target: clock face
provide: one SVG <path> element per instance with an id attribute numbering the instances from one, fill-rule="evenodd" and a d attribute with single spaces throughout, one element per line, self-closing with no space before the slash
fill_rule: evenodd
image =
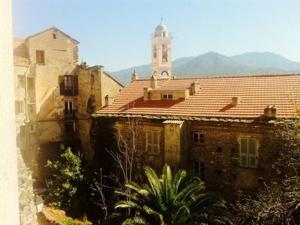
<path id="1" fill-rule="evenodd" d="M 168 72 L 167 71 L 163 71 L 161 74 L 161 76 L 165 77 L 169 76 Z"/>

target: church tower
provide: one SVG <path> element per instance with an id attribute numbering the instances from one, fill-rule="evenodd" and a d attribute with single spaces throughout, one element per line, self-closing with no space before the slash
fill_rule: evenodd
<path id="1" fill-rule="evenodd" d="M 171 46 L 171 36 L 165 24 L 161 21 L 161 22 L 156 28 L 152 37 L 152 76 L 154 76 L 158 79 L 171 78 L 172 76 L 172 67 Z"/>

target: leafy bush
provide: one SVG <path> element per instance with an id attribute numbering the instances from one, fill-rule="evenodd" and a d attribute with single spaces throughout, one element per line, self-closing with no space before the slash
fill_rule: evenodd
<path id="1" fill-rule="evenodd" d="M 80 156 L 73 153 L 70 148 L 66 148 L 68 149 L 60 156 L 60 160 L 52 162 L 48 160 L 46 166 L 53 170 L 53 175 L 46 180 L 46 184 L 49 192 L 47 199 L 50 205 L 51 206 L 67 210 L 70 209 L 71 205 L 72 199 L 77 192 L 79 184 L 83 181 L 82 165 L 82 161 Z"/>

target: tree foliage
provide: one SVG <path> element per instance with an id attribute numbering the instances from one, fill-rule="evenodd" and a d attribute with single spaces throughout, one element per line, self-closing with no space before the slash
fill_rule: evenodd
<path id="1" fill-rule="evenodd" d="M 144 168 L 147 179 L 147 184 L 140 185 L 133 182 L 125 184 L 129 191 L 116 191 L 117 195 L 123 199 L 115 204 L 115 209 L 124 213 L 123 209 L 130 209 L 130 214 L 127 219 L 123 222 L 124 225 L 128 224 L 171 225 L 182 225 L 227 224 L 231 224 L 225 203 L 221 198 L 214 194 L 204 192 L 205 186 L 203 182 L 197 177 L 191 177 L 187 175 L 186 171 L 181 170 L 173 177 L 169 166 L 165 165 L 163 169 L 161 177 L 158 177 L 154 170 L 149 167 Z"/>
<path id="2" fill-rule="evenodd" d="M 300 168 L 300 147 L 299 143 L 300 125 L 300 120 L 290 120 L 277 124 L 278 129 L 277 136 L 281 141 L 282 145 L 277 151 L 278 155 L 272 166 L 274 176 L 270 179 L 264 179 L 264 185 L 254 193 L 242 193 L 239 200 L 234 207 L 236 215 L 235 219 L 237 224 L 242 225 L 295 225 L 300 223 L 300 178 L 299 174 Z"/>
<path id="3" fill-rule="evenodd" d="M 67 210 L 70 209 L 73 196 L 77 193 L 78 187 L 80 183 L 83 179 L 82 168 L 82 164 L 81 157 L 73 153 L 70 148 L 67 148 L 65 152 L 60 155 L 60 161 L 48 161 L 46 166 L 53 170 L 53 175 L 46 180 L 46 184 L 49 192 L 47 199 L 51 206 Z"/>

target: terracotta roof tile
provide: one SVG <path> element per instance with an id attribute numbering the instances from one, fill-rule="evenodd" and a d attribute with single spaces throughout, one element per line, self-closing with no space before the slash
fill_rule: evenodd
<path id="1" fill-rule="evenodd" d="M 300 105 L 300 74 L 290 74 L 286 75 L 268 75 L 256 76 L 224 77 L 193 78 L 164 80 L 158 80 L 158 89 L 168 90 L 169 89 L 180 88 L 184 89 L 190 86 L 192 82 L 196 81 L 200 82 L 201 90 L 187 99 L 146 101 L 143 100 L 143 89 L 150 86 L 150 80 L 137 80 L 125 87 L 117 97 L 112 104 L 99 110 L 95 115 L 112 114 L 154 115 L 179 116 L 233 118 L 257 118 L 262 116 L 265 107 L 269 105 L 275 105 L 278 118 L 291 118 L 296 116 L 297 105 Z M 232 97 L 241 97 L 241 102 L 236 106 L 231 105 Z"/>

